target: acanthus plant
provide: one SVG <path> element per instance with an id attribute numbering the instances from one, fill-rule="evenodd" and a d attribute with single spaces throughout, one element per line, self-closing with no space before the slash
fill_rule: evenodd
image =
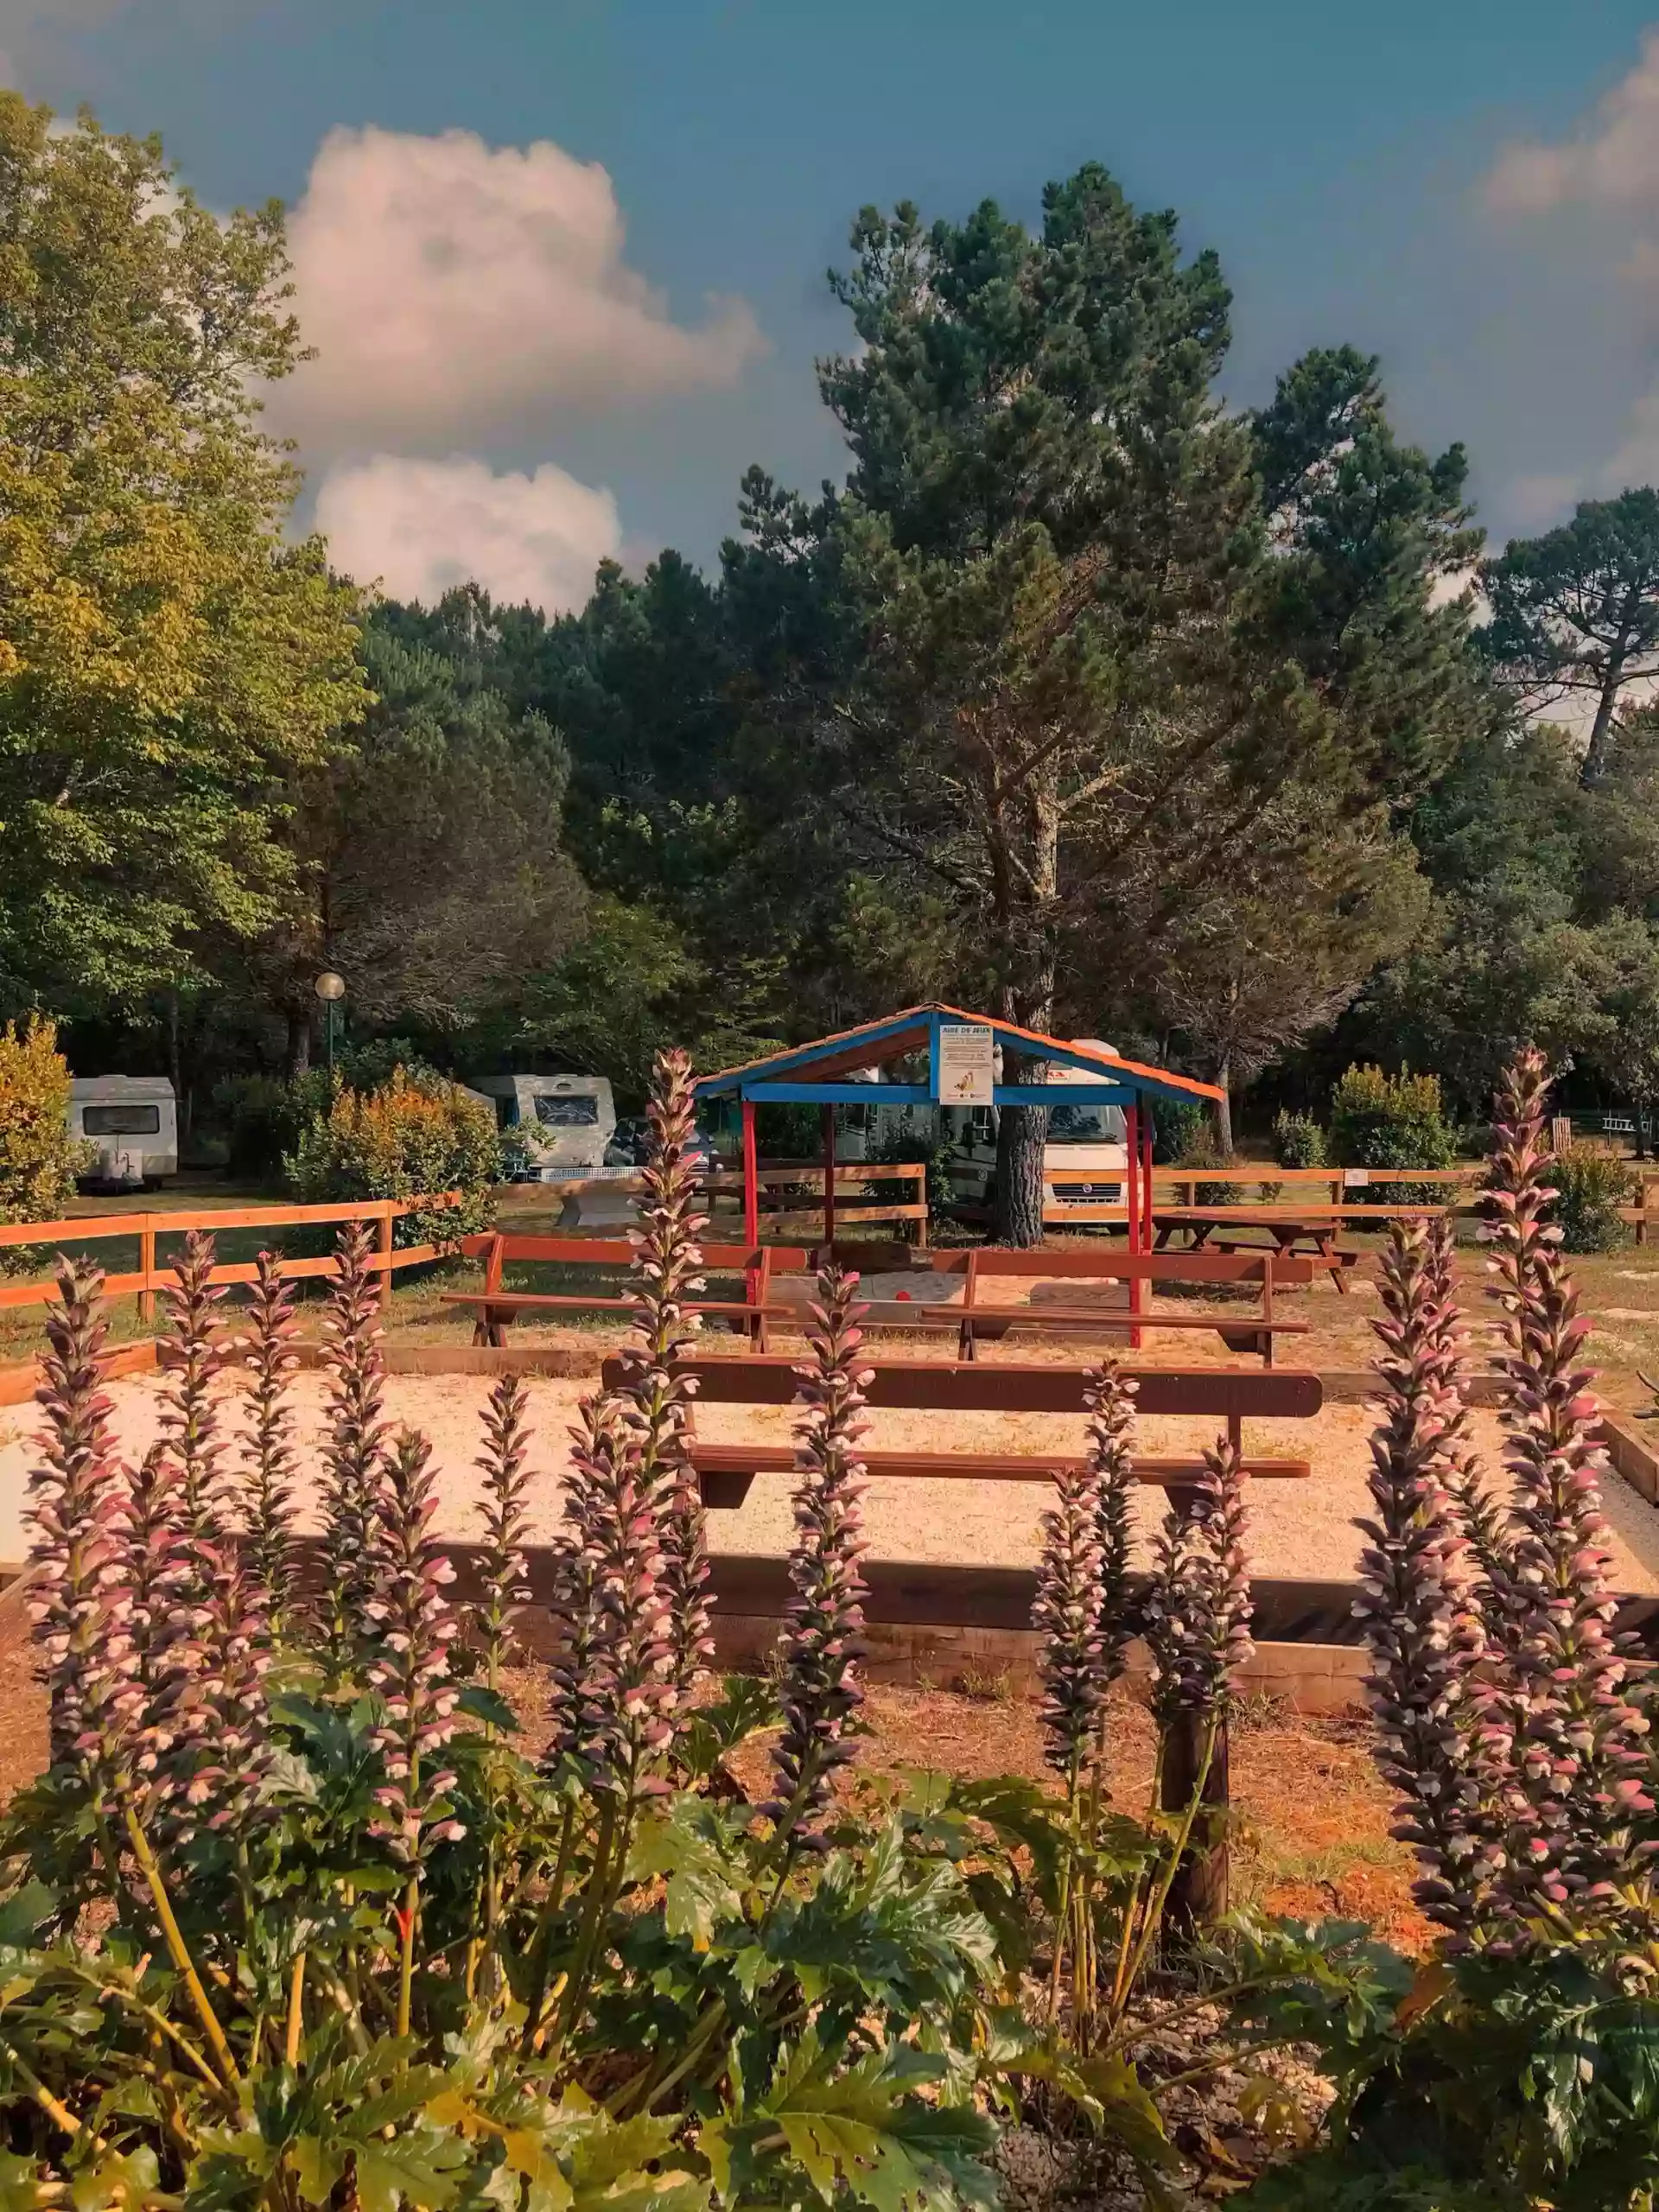
<path id="1" fill-rule="evenodd" d="M 692 1707 L 686 1692 L 709 1638 L 702 1572 L 676 1582 L 664 1545 L 691 1478 L 682 1426 L 634 1390 L 587 1408 L 560 1584 L 556 1702 L 575 1717 L 563 1755 L 538 1768 L 512 1721 L 506 1641 L 518 1600 L 525 1437 L 518 1392 L 497 1393 L 486 1432 L 486 1627 L 497 1694 L 453 1663 L 456 1633 L 425 1440 L 386 1429 L 378 1313 L 362 1236 L 346 1235 L 330 1299 L 331 1420 L 323 1446 L 323 1614 L 291 1607 L 279 1642 L 264 1618 L 257 1557 L 292 1542 L 298 1482 L 265 1483 L 240 1553 L 192 1540 L 158 1461 L 135 1472 L 115 1461 L 97 1365 L 103 1325 L 96 1280 L 71 1274 L 48 1325 L 59 1354 L 47 1391 L 34 1592 L 54 1708 L 54 1770 L 15 1802 L 0 1840 L 0 2184 L 42 2204 L 270 2207 L 506 2204 L 527 2212 L 581 2202 L 988 2203 L 993 2126 L 979 2107 L 1012 1970 L 976 1897 L 996 1847 L 953 1785 L 925 1777 L 874 1812 L 817 1803 L 814 1852 L 712 1777 L 777 1706 L 760 1684 L 739 1682 Z M 642 1324 L 656 1332 L 690 1292 L 681 1160 L 663 1179 L 677 1255 L 641 1250 Z M 173 1606 L 153 1686 L 129 1630 L 141 1521 L 149 1589 L 162 1592 L 187 1552 L 199 1585 Z M 271 1397 L 254 1362 L 253 1459 L 272 1437 L 281 1332 L 265 1323 Z M 823 1651 L 781 1684 L 802 1715 L 825 1688 Z M 810 1427 L 836 1383 L 815 1347 Z M 64 1866 L 80 1887 L 56 1893 L 35 1875 Z"/>
<path id="2" fill-rule="evenodd" d="M 1478 1467 L 1468 1435 L 1466 1355 L 1449 1229 L 1394 1229 L 1382 1270 L 1382 1423 L 1376 1434 L 1363 1609 L 1380 1766 L 1401 1795 L 1398 1829 L 1423 1864 L 1419 1904 L 1442 1931 L 1440 1956 L 1348 2018 L 1332 2011 L 1316 1968 L 1252 2008 L 1268 2032 L 1301 2031 L 1320 2048 L 1339 2088 L 1319 2145 L 1260 2193 L 1281 2208 L 1444 2203 L 1507 2212 L 1545 2202 L 1573 2212 L 1649 2206 L 1659 2184 L 1659 1942 L 1650 1874 L 1656 1834 L 1648 1688 L 1617 1640 L 1599 1489 L 1605 1468 L 1583 1319 L 1554 1225 L 1543 1057 L 1529 1047 L 1507 1073 L 1497 1100 L 1483 1228 L 1503 1338 L 1495 1361 L 1507 1489 L 1497 1490 Z"/>

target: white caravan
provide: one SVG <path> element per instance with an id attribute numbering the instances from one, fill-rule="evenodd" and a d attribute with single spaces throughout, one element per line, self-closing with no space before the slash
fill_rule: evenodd
<path id="1" fill-rule="evenodd" d="M 531 1178 L 552 1182 L 605 1175 L 605 1153 L 617 1124 L 612 1088 L 608 1079 L 569 1074 L 547 1075 L 512 1074 L 476 1078 L 469 1087 L 493 1103 L 499 1130 L 514 1135 L 523 1146 Z"/>
<path id="2" fill-rule="evenodd" d="M 155 1184 L 178 1173 L 177 1103 L 171 1081 L 167 1077 L 112 1075 L 73 1079 L 67 1116 L 69 1134 L 96 1147 L 95 1162 L 82 1172 L 86 1180 L 115 1187 L 135 1188 Z"/>

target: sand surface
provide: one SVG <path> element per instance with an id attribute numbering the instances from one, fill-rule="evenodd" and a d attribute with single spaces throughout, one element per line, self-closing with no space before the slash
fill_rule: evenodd
<path id="1" fill-rule="evenodd" d="M 1262 1576 L 1350 1580 L 1361 1541 L 1352 1522 L 1366 1508 L 1367 1440 L 1376 1418 L 1364 1404 L 1333 1404 L 1313 1421 L 1247 1421 L 1246 1450 L 1308 1458 L 1314 1470 L 1308 1481 L 1258 1481 L 1251 1492 L 1254 1567 Z M 1034 1560 L 1046 1495 L 1040 1484 L 890 1478 L 873 1481 L 866 1503 L 873 1550 L 882 1558 L 1017 1566 Z M 440 1532 L 460 1539 L 474 1536 L 480 1415 L 489 1386 L 483 1378 L 391 1376 L 385 1388 L 388 1418 L 420 1427 L 431 1440 L 441 1486 Z M 1033 1455 L 1082 1449 L 1082 1419 L 1050 1414 L 958 1414 L 881 1411 L 872 1417 L 871 1446 L 1013 1452 Z M 544 1538 L 558 1521 L 570 1422 L 588 1382 L 531 1378 L 536 1538 Z M 1617 1587 L 1630 1592 L 1659 1592 L 1659 1513 L 1611 1471 L 1605 1488 Z M 789 1478 L 760 1476 L 742 1508 L 712 1515 L 711 1543 L 719 1551 L 783 1554 L 791 1540 Z M 23 1515 L 34 1408 L 0 1411 L 0 1563 L 18 1561 L 29 1549 Z M 136 1459 L 156 1435 L 162 1408 L 161 1382 L 139 1376 L 110 1385 L 119 1449 Z M 711 1441 L 788 1438 L 791 1409 L 709 1406 L 699 1410 L 699 1432 Z M 1147 1417 L 1139 1429 L 1148 1452 L 1196 1452 L 1213 1438 L 1210 1421 Z M 307 1371 L 293 1385 L 311 1500 L 326 1378 Z M 231 1378 L 217 1386 L 223 1427 L 233 1445 L 244 1419 L 239 1384 Z M 1152 1531 L 1163 1510 L 1162 1493 L 1148 1488 L 1138 1500 L 1143 1529 Z M 1481 1446 L 1495 1462 L 1499 1433 L 1491 1414 L 1475 1416 Z"/>

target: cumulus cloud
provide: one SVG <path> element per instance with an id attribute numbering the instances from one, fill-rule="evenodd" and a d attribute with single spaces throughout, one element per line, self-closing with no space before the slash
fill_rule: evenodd
<path id="1" fill-rule="evenodd" d="M 428 454 L 533 444 L 573 411 L 732 384 L 763 342 L 750 309 L 740 301 L 714 301 L 696 327 L 677 323 L 660 296 L 624 260 L 624 226 L 608 173 L 543 140 L 523 148 L 494 148 L 464 130 L 425 137 L 370 128 L 334 130 L 322 143 L 289 228 L 302 325 L 318 357 L 274 397 L 273 411 L 313 454 L 396 450 Z"/>
<path id="2" fill-rule="evenodd" d="M 1601 100 L 1586 128 L 1561 143 L 1522 143 L 1503 149 L 1485 181 L 1488 204 L 1503 213 L 1537 213 L 1573 202 L 1629 207 L 1659 205 L 1659 29 L 1647 34 L 1638 64 Z"/>
<path id="3" fill-rule="evenodd" d="M 554 614 L 585 602 L 600 559 L 616 556 L 622 538 L 617 508 L 609 491 L 586 486 L 551 463 L 528 474 L 494 474 L 480 460 L 435 461 L 381 454 L 362 464 L 337 467 L 324 479 L 318 494 L 315 519 L 335 566 L 365 583 L 378 579 L 390 596 L 431 602 L 454 585 L 474 579 L 504 602 L 530 601 Z"/>

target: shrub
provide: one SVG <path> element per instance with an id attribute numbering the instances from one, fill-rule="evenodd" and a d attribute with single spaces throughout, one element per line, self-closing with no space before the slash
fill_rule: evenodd
<path id="1" fill-rule="evenodd" d="M 1638 1202 L 1641 1181 L 1632 1168 L 1623 1159 L 1577 1142 L 1554 1156 L 1548 1169 L 1548 1178 L 1558 1194 L 1549 1210 L 1550 1217 L 1561 1228 L 1564 1249 L 1575 1254 L 1615 1251 L 1628 1241 L 1630 1231 L 1619 1217 L 1618 1209 Z"/>
<path id="2" fill-rule="evenodd" d="M 91 1166 L 96 1147 L 71 1136 L 67 1123 L 72 1081 L 66 1061 L 57 1050 L 55 1025 L 34 1015 L 22 1029 L 10 1021 L 0 1033 L 0 1225 L 12 1225 L 60 1217 L 75 1192 L 77 1174 Z M 12 1247 L 0 1251 L 0 1267 L 22 1266 L 33 1272 L 39 1255 Z"/>
<path id="3" fill-rule="evenodd" d="M 1249 1171 L 1230 1180 L 1204 1180 L 1197 1182 L 1193 1198 L 1198 1206 L 1218 1207 L 1243 1203 L 1246 1191 L 1260 1180 L 1258 1174 Z M 1230 1168 L 1235 1163 L 1232 1156 L 1223 1152 L 1211 1129 L 1206 1124 L 1185 1147 L 1175 1165 L 1181 1169 L 1200 1167 Z"/>
<path id="4" fill-rule="evenodd" d="M 1443 1113 L 1439 1077 L 1403 1070 L 1395 1077 L 1374 1065 L 1352 1065 L 1339 1080 L 1332 1091 L 1329 1137 L 1331 1155 L 1342 1166 L 1382 1168 L 1444 1168 L 1454 1164 L 1457 1135 Z M 1436 1185 L 1395 1185 L 1393 1194 L 1400 1203 L 1433 1203 L 1443 1194 Z"/>
<path id="5" fill-rule="evenodd" d="M 945 1218 L 957 1195 L 950 1171 L 956 1147 L 944 1135 L 932 1136 L 900 1130 L 884 1139 L 872 1157 L 882 1164 L 922 1163 L 926 1167 L 925 1194 L 931 1221 L 936 1224 Z M 893 1183 L 877 1180 L 868 1185 L 869 1202 L 877 1204 L 890 1203 L 899 1194 Z M 908 1200 L 907 1190 L 901 1194 Z"/>
<path id="6" fill-rule="evenodd" d="M 302 1129 L 296 1147 L 283 1159 L 284 1175 L 295 1197 L 306 1204 L 364 1198 L 406 1198 L 457 1191 L 462 1195 L 457 1206 L 411 1212 L 394 1224 L 397 1244 L 442 1243 L 489 1226 L 493 1219 L 493 1187 L 504 1179 L 503 1158 L 493 1113 L 458 1086 L 432 1076 L 414 1077 L 399 1068 L 384 1087 L 366 1094 L 342 1086 L 325 1116 L 319 1116 Z"/>
<path id="7" fill-rule="evenodd" d="M 325 1071 L 315 1069 L 291 1082 L 257 1074 L 230 1078 L 215 1087 L 213 1102 L 223 1118 L 227 1144 L 227 1166 L 232 1174 L 246 1180 L 264 1181 L 281 1178 L 285 1156 L 297 1150 L 305 1128 L 327 1113 L 331 1094 Z"/>
<path id="8" fill-rule="evenodd" d="M 1209 1115 L 1205 1106 L 1195 1101 L 1155 1098 L 1148 1102 L 1154 1126 L 1154 1164 L 1166 1166 L 1183 1160 L 1192 1145 L 1201 1141 L 1209 1125 Z"/>
<path id="9" fill-rule="evenodd" d="M 1281 1109 L 1274 1121 L 1273 1137 L 1274 1157 L 1280 1166 L 1293 1168 L 1317 1168 L 1326 1163 L 1326 1143 L 1325 1131 L 1313 1117 Z"/>

